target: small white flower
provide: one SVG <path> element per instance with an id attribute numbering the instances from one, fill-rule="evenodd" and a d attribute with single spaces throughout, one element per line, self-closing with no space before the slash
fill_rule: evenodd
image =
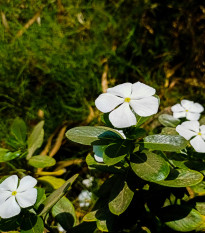
<path id="1" fill-rule="evenodd" d="M 19 185 L 18 184 L 18 178 L 16 175 L 12 175 L 3 181 L 0 185 L 0 217 L 3 218 L 10 218 L 19 214 L 21 210 L 21 208 L 26 208 L 31 206 L 35 204 L 37 197 L 37 189 L 33 187 L 37 184 L 37 180 L 30 176 L 26 176 L 21 179 Z"/>
<path id="2" fill-rule="evenodd" d="M 85 179 L 81 182 L 88 188 L 91 187 L 93 183 L 94 178 L 91 176 L 87 176 L 87 179 Z"/>
<path id="3" fill-rule="evenodd" d="M 78 197 L 79 202 L 79 206 L 82 207 L 88 207 L 90 205 L 92 197 L 92 193 L 87 190 L 82 190 Z"/>
<path id="4" fill-rule="evenodd" d="M 110 112 L 109 117 L 110 122 L 112 123 L 114 127 L 119 128 L 124 128 L 129 127 L 137 124 L 137 120 L 133 111 L 138 115 L 144 117 L 150 116 L 158 112 L 159 102 L 157 98 L 153 96 L 155 94 L 156 90 L 153 88 L 140 82 L 133 83 L 135 84 L 127 83 L 121 84 L 116 86 L 112 88 L 108 88 L 107 93 L 103 93 L 96 99 L 95 103 L 97 108 L 104 113 Z"/>
<path id="5" fill-rule="evenodd" d="M 198 120 L 200 117 L 200 113 L 204 111 L 204 109 L 202 105 L 198 103 L 193 103 L 195 102 L 187 100 L 183 100 L 182 99 L 181 104 L 177 104 L 171 107 L 171 109 L 173 113 L 174 118 L 184 118 L 184 117 L 189 120 Z"/>
<path id="6" fill-rule="evenodd" d="M 205 153 L 205 125 L 200 125 L 198 121 L 186 121 L 176 127 L 176 131 L 187 140 L 190 140 L 190 143 L 197 152 L 201 153 Z"/>
<path id="7" fill-rule="evenodd" d="M 95 160 L 99 163 L 103 163 L 103 154 L 105 145 L 94 145 L 93 148 L 93 152 L 95 153 L 94 156 Z M 126 139 L 126 137 L 122 130 L 115 130 L 117 131 L 121 134 L 124 139 Z"/>

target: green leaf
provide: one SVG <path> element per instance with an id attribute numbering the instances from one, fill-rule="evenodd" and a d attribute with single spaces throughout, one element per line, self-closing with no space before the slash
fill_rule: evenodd
<path id="1" fill-rule="evenodd" d="M 163 114 L 161 115 L 160 115 L 158 119 L 161 124 L 168 127 L 171 127 L 175 128 L 179 123 L 180 125 L 180 120 L 175 118 L 171 115 L 167 114 Z"/>
<path id="2" fill-rule="evenodd" d="M 136 115 L 137 121 L 136 127 L 139 127 L 144 123 L 151 118 L 151 116 L 145 117 L 140 116 Z"/>
<path id="3" fill-rule="evenodd" d="M 100 231 L 105 232 L 110 232 L 114 230 L 115 228 L 114 223 L 115 215 L 112 214 L 106 206 L 105 208 L 99 209 L 96 214 L 97 222 L 97 227 Z"/>
<path id="4" fill-rule="evenodd" d="M 42 121 L 38 123 L 34 128 L 31 134 L 28 139 L 28 149 L 27 160 L 30 159 L 36 150 L 36 149 L 40 148 L 43 142 L 44 133 L 43 124 L 44 126 L 44 121 Z"/>
<path id="5" fill-rule="evenodd" d="M 175 128 L 169 127 L 164 127 L 161 132 L 162 135 L 178 135 L 178 134 Z"/>
<path id="6" fill-rule="evenodd" d="M 184 187 L 191 186 L 195 185 L 199 183 L 203 180 L 203 175 L 200 173 L 199 172 L 187 169 L 176 169 L 171 171 L 169 175 L 165 180 L 157 182 L 159 184 L 164 186 L 173 187 Z"/>
<path id="7" fill-rule="evenodd" d="M 179 135 L 173 136 L 175 135 L 151 135 L 144 138 L 144 147 L 148 149 L 166 151 L 179 151 L 185 148 L 186 148 L 188 142 L 181 136 Z"/>
<path id="8" fill-rule="evenodd" d="M 199 183 L 191 187 L 191 188 L 193 191 L 196 197 L 197 196 L 204 196 L 205 194 L 205 181 L 203 181 Z"/>
<path id="9" fill-rule="evenodd" d="M 65 180 L 60 178 L 58 178 L 51 176 L 43 176 L 37 179 L 40 181 L 41 181 L 50 185 L 55 189 L 57 189 L 61 187 L 65 182 Z"/>
<path id="10" fill-rule="evenodd" d="M 53 207 L 52 210 L 52 214 L 53 216 L 62 227 L 67 231 L 76 224 L 76 219 L 75 210 L 73 205 L 66 197 L 62 197 Z"/>
<path id="11" fill-rule="evenodd" d="M 118 215 L 122 214 L 128 207 L 130 204 L 134 195 L 134 193 L 129 187 L 127 183 L 123 178 L 124 177 L 119 176 L 112 188 L 109 199 L 109 209 L 113 214 Z"/>
<path id="12" fill-rule="evenodd" d="M 42 218 L 33 214 L 27 214 L 29 215 L 25 215 L 23 222 L 21 226 L 21 233 L 43 233 L 44 231 L 44 224 Z"/>
<path id="13" fill-rule="evenodd" d="M 27 128 L 25 123 L 22 118 L 16 117 L 11 126 L 11 133 L 12 135 L 16 140 L 18 142 L 21 144 L 25 144 L 25 142 L 27 134 Z"/>
<path id="14" fill-rule="evenodd" d="M 96 214 L 98 210 L 93 210 L 95 211 L 92 211 L 88 213 L 83 217 L 83 221 L 88 222 L 92 222 L 97 221 Z"/>
<path id="15" fill-rule="evenodd" d="M 170 171 L 170 169 L 169 165 L 160 155 L 147 151 L 143 151 L 143 153 L 138 154 L 134 154 L 132 155 L 130 160 L 131 162 L 131 166 L 132 170 L 136 173 L 136 175 L 143 179 L 147 181 L 154 182 L 158 181 L 163 180 L 167 177 Z"/>
<path id="16" fill-rule="evenodd" d="M 97 233 L 96 230 L 96 223 L 94 222 L 84 222 L 82 223 L 81 223 L 78 225 L 74 227 L 69 230 L 69 233 L 83 233 L 81 232 L 86 233 Z"/>
<path id="17" fill-rule="evenodd" d="M 142 128 L 131 127 L 126 129 L 125 128 L 124 132 L 126 136 L 126 138 L 132 139 L 136 139 L 141 138 L 145 136 L 146 136 L 146 131 Z"/>
<path id="18" fill-rule="evenodd" d="M 49 197 L 40 205 L 39 210 L 40 208 L 39 212 L 41 213 L 37 214 L 40 216 L 43 215 L 49 211 L 65 194 L 67 191 L 71 186 L 73 182 L 77 179 L 78 175 L 79 174 L 76 174 L 66 181 L 60 188 L 56 190 L 51 194 L 50 193 Z"/>
<path id="19" fill-rule="evenodd" d="M 87 158 L 86 156 L 86 162 L 90 170 L 91 169 L 96 169 L 104 172 L 113 173 L 122 173 L 121 169 L 117 167 L 113 166 L 109 166 L 103 163 L 98 163 L 91 154 L 88 154 Z"/>
<path id="20" fill-rule="evenodd" d="M 56 163 L 55 159 L 48 156 L 44 156 L 38 155 L 39 156 L 34 156 L 29 159 L 28 164 L 36 168 L 42 168 L 54 166 Z"/>
<path id="21" fill-rule="evenodd" d="M 17 229 L 20 225 L 21 224 L 21 220 L 22 220 L 20 215 L 18 215 L 11 218 L 7 219 L 1 219 L 0 222 L 0 231 L 2 232 L 13 231 Z"/>
<path id="22" fill-rule="evenodd" d="M 20 156 L 21 154 L 21 152 L 20 151 L 12 152 L 8 151 L 7 149 L 1 148 L 0 149 L 0 162 L 6 162 L 14 159 Z"/>
<path id="23" fill-rule="evenodd" d="M 125 140 L 121 140 L 114 143 L 108 145 L 105 149 L 103 155 L 103 159 L 104 163 L 108 165 L 108 166 L 113 165 L 121 161 L 129 152 L 129 145 L 127 141 Z"/>
<path id="24" fill-rule="evenodd" d="M 203 216 L 196 210 L 187 206 L 183 206 L 173 205 L 174 206 L 170 206 L 162 208 L 160 214 L 159 213 L 159 218 L 164 222 L 171 228 L 176 231 L 185 232 L 196 230 L 198 228 L 203 224 L 204 220 L 204 216 Z"/>
<path id="25" fill-rule="evenodd" d="M 37 198 L 36 202 L 34 206 L 35 209 L 39 209 L 38 208 L 42 202 L 46 199 L 45 190 L 45 189 L 37 187 L 36 190 L 37 188 Z"/>
<path id="26" fill-rule="evenodd" d="M 111 141 L 109 140 L 117 139 L 121 139 L 123 138 L 121 134 L 117 131 L 113 129 L 106 127 L 102 127 L 98 126 L 98 127 L 87 126 L 84 126 L 80 127 L 76 127 L 71 129 L 66 132 L 66 137 L 71 140 L 78 143 L 86 145 L 90 145 L 96 143 L 101 139 Z"/>

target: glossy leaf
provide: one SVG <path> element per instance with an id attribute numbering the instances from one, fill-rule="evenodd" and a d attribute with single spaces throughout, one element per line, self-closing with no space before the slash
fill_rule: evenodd
<path id="1" fill-rule="evenodd" d="M 36 202 L 34 206 L 35 209 L 39 209 L 38 208 L 42 202 L 46 199 L 45 190 L 45 189 L 37 187 L 36 190 L 37 188 L 37 198 Z"/>
<path id="2" fill-rule="evenodd" d="M 185 232 L 196 230 L 198 228 L 203 224 L 204 220 L 204 216 L 203 216 L 196 210 L 192 208 L 185 206 L 181 206 L 173 205 L 175 206 L 171 206 L 165 207 L 161 210 L 159 218 L 164 222 L 171 228 L 176 231 Z"/>
<path id="3" fill-rule="evenodd" d="M 136 175 L 145 180 L 149 181 L 154 182 L 158 181 L 163 180 L 168 176 L 170 169 L 169 165 L 160 155 L 147 151 L 143 151 L 143 153 L 137 154 L 133 154 L 131 157 L 131 166 L 132 170 L 136 173 Z"/>
<path id="4" fill-rule="evenodd" d="M 37 168 L 42 168 L 54 166 L 56 163 L 55 159 L 48 156 L 44 156 L 38 155 L 39 156 L 34 156 L 29 159 L 28 163 L 29 165 L 34 167 Z"/>
<path id="5" fill-rule="evenodd" d="M 129 154 L 129 144 L 125 141 L 127 140 L 120 140 L 120 141 L 110 144 L 105 148 L 103 155 L 103 159 L 104 163 L 108 165 L 108 166 L 113 165 L 119 162 L 128 154 Z"/>
<path id="6" fill-rule="evenodd" d="M 31 134 L 28 139 L 28 150 L 27 159 L 30 159 L 36 150 L 36 149 L 40 148 L 43 142 L 44 133 L 43 124 L 44 126 L 44 121 L 42 121 L 38 123 L 34 128 Z"/>
<path id="7" fill-rule="evenodd" d="M 8 151 L 7 149 L 1 148 L 0 149 L 0 162 L 6 162 L 14 159 L 20 156 L 21 154 L 21 152 L 20 151 L 12 152 Z"/>
<path id="8" fill-rule="evenodd" d="M 113 129 L 106 127 L 102 127 L 98 126 L 98 127 L 87 126 L 83 126 L 81 127 L 76 127 L 71 129 L 66 132 L 66 137 L 72 141 L 82 144 L 86 145 L 90 145 L 96 143 L 101 139 L 106 140 L 120 139 L 123 138 L 119 132 Z"/>
<path id="9" fill-rule="evenodd" d="M 188 142 L 181 136 L 177 135 L 176 136 L 172 135 L 151 135 L 144 138 L 144 147 L 148 149 L 166 151 L 179 151 L 185 148 L 186 147 Z"/>
<path id="10" fill-rule="evenodd" d="M 43 215 L 49 211 L 65 194 L 67 191 L 71 186 L 73 182 L 77 179 L 78 175 L 79 174 L 76 174 L 66 181 L 60 188 L 56 190 L 52 193 L 50 195 L 42 204 L 39 208 L 39 216 Z"/>
<path id="11" fill-rule="evenodd" d="M 44 231 L 44 224 L 42 218 L 38 216 L 36 216 L 33 214 L 29 214 L 24 217 L 23 223 L 21 227 L 21 233 L 43 233 Z"/>
<path id="12" fill-rule="evenodd" d="M 66 197 L 62 197 L 53 207 L 52 210 L 52 214 L 53 216 L 62 227 L 67 231 L 76 224 L 76 219 L 75 210 L 73 205 Z"/>
<path id="13" fill-rule="evenodd" d="M 203 180 L 203 175 L 200 173 L 196 171 L 187 169 L 174 169 L 176 170 L 172 170 L 169 175 L 165 180 L 157 182 L 159 184 L 164 186 L 173 187 L 184 187 L 191 186 L 195 185 L 199 183 Z"/>
<path id="14" fill-rule="evenodd" d="M 119 176 L 118 179 L 113 186 L 110 194 L 109 201 L 109 209 L 113 214 L 118 215 L 122 214 L 128 207 L 130 204 L 134 195 L 134 193 L 130 188 L 127 183 L 123 178 Z"/>
<path id="15" fill-rule="evenodd" d="M 176 118 L 175 118 L 171 115 L 167 114 L 164 114 L 160 115 L 158 119 L 161 124 L 168 127 L 173 127 L 175 128 L 179 123 L 180 125 L 180 120 Z"/>

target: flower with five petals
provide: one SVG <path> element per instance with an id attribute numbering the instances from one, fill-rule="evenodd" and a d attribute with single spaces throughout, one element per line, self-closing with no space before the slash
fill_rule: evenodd
<path id="1" fill-rule="evenodd" d="M 10 218 L 19 214 L 21 210 L 21 208 L 26 208 L 31 206 L 35 204 L 37 197 L 37 189 L 33 187 L 37 184 L 37 180 L 30 176 L 26 176 L 21 179 L 18 186 L 18 178 L 16 175 L 12 175 L 3 181 L 0 185 L 0 217 L 3 218 Z"/>
<path id="2" fill-rule="evenodd" d="M 171 107 L 171 109 L 173 113 L 173 117 L 176 118 L 184 118 L 184 117 L 188 120 L 198 120 L 200 117 L 200 113 L 204 111 L 204 109 L 202 105 L 198 103 L 193 103 L 195 102 L 187 100 L 183 100 L 182 99 L 181 104 L 177 104 Z"/>
<path id="3" fill-rule="evenodd" d="M 200 153 L 205 153 L 205 125 L 200 125 L 198 121 L 186 121 L 176 127 L 176 131 L 183 137 L 187 140 L 190 140 L 190 143 L 195 150 L 196 151 Z"/>
<path id="4" fill-rule="evenodd" d="M 121 84 L 116 86 L 112 88 L 108 88 L 107 93 L 103 93 L 96 99 L 95 103 L 97 108 L 104 113 L 110 112 L 109 119 L 113 126 L 117 128 L 124 128 L 129 127 L 133 125 L 136 125 L 137 121 L 135 114 L 133 112 L 140 116 L 145 117 L 150 116 L 158 112 L 159 102 L 157 98 L 153 96 L 155 94 L 156 90 L 153 88 L 140 82 L 133 83 L 135 84 L 127 83 Z"/>

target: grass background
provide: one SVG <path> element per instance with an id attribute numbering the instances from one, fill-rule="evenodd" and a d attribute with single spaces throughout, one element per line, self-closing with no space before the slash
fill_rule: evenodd
<path id="1" fill-rule="evenodd" d="M 16 116 L 20 116 L 30 125 L 36 124 L 43 116 L 45 120 L 45 128 L 47 137 L 60 125 L 66 121 L 69 126 L 84 124 L 96 124 L 96 120 L 92 121 L 97 114 L 94 104 L 96 98 L 107 85 L 111 86 L 128 81 L 133 82 L 141 81 L 156 88 L 161 100 L 161 109 L 174 104 L 181 99 L 185 98 L 205 104 L 205 97 L 204 93 L 205 87 L 204 79 L 205 65 L 204 55 L 205 47 L 204 37 L 205 29 L 205 3 L 201 0 L 196 1 L 192 0 L 181 1 L 155 0 L 63 0 L 0 0 L 1 21 L 0 28 L 0 141 L 7 135 L 11 123 Z"/>

